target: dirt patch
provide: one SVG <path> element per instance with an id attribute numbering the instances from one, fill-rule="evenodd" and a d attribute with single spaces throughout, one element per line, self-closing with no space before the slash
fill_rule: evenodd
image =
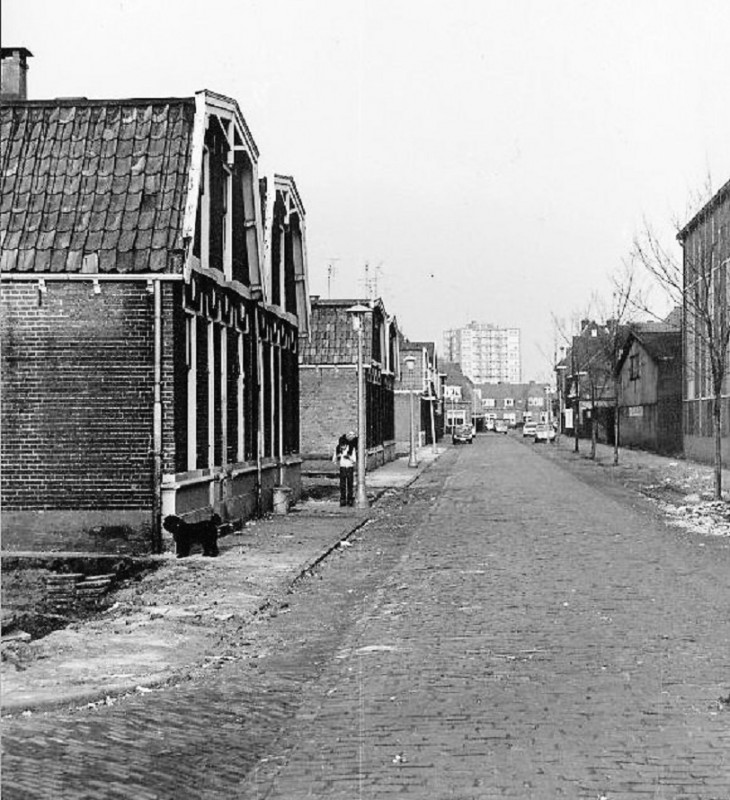
<path id="1" fill-rule="evenodd" d="M 100 616 L 114 601 L 115 594 L 129 585 L 138 582 L 147 574 L 157 569 L 154 565 L 140 564 L 136 569 L 127 565 L 121 573 L 127 577 L 118 580 L 112 572 L 104 581 L 94 581 L 94 575 L 88 576 L 61 571 L 36 567 L 26 567 L 16 563 L 13 569 L 3 568 L 2 587 L 2 655 L 4 660 L 7 646 L 16 647 L 20 643 L 41 638 L 72 623 L 93 620 Z M 60 577 L 69 577 L 69 588 L 61 599 L 54 591 L 54 582 Z M 96 583 L 95 591 L 77 591 L 77 587 L 89 587 Z"/>

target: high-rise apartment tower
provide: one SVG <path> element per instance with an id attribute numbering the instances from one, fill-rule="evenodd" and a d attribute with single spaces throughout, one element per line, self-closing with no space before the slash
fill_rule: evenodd
<path id="1" fill-rule="evenodd" d="M 459 362 L 463 373 L 475 383 L 496 383 L 500 382 L 521 383 L 521 352 L 519 328 L 499 328 L 493 325 L 472 322 L 465 327 L 444 332 L 444 360 Z"/>

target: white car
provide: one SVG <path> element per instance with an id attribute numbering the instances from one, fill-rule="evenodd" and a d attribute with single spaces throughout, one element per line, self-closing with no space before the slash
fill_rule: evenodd
<path id="1" fill-rule="evenodd" d="M 543 442 L 550 442 L 554 441 L 556 435 L 553 426 L 546 423 L 542 423 L 535 426 L 534 439 L 534 443 Z"/>
<path id="2" fill-rule="evenodd" d="M 524 423 L 523 430 L 523 437 L 531 436 L 535 436 L 537 427 L 537 424 L 534 422 L 528 421 Z"/>

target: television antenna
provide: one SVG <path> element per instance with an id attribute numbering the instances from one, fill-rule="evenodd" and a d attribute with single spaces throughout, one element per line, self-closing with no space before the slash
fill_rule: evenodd
<path id="1" fill-rule="evenodd" d="M 370 267 L 369 262 L 366 262 L 364 266 L 364 277 L 365 291 L 368 299 L 375 300 L 378 296 L 378 278 L 384 274 L 382 268 L 383 264 L 382 260 L 373 270 L 372 278 L 370 274 Z"/>
<path id="2" fill-rule="evenodd" d="M 328 299 L 331 299 L 331 287 L 332 281 L 336 274 L 336 269 L 335 264 L 341 259 L 337 258 L 328 258 L 327 277 L 327 293 Z"/>

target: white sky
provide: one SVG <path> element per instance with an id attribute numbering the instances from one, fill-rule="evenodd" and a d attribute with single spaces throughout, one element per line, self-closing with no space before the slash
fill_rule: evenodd
<path id="1" fill-rule="evenodd" d="M 620 267 L 646 217 L 672 240 L 672 223 L 686 220 L 709 175 L 716 190 L 730 177 L 730 2 L 726 0 L 509 0 L 248 0 L 3 0 L 2 45 L 27 47 L 32 53 L 29 75 L 29 97 L 85 96 L 91 98 L 187 96 L 204 87 L 236 98 L 261 150 L 261 169 L 294 175 L 306 208 L 311 293 L 328 296 L 327 264 L 334 260 L 333 297 L 364 295 L 364 264 L 368 261 L 387 308 L 410 339 L 434 341 L 441 352 L 443 330 L 474 320 L 523 329 L 523 379 L 548 377 L 555 343 L 551 314 L 568 319 L 586 311 L 594 292 L 609 297 L 608 275 Z"/>

